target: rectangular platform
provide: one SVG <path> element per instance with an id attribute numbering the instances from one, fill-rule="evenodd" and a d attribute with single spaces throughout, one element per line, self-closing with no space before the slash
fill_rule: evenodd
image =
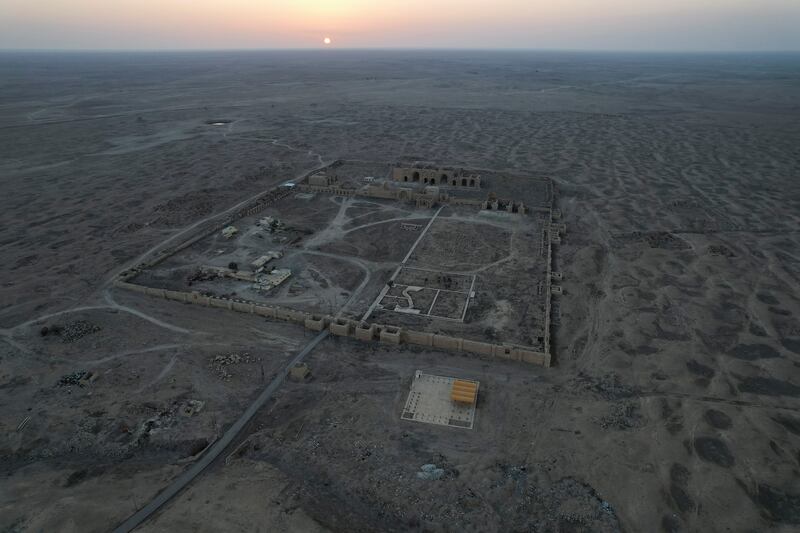
<path id="1" fill-rule="evenodd" d="M 476 407 L 479 382 L 465 379 L 432 375 L 423 373 L 417 370 L 401 418 L 405 420 L 470 429 L 473 427 Z M 475 387 L 475 393 L 474 402 L 465 404 L 453 401 L 451 397 L 454 381 L 474 383 Z"/>

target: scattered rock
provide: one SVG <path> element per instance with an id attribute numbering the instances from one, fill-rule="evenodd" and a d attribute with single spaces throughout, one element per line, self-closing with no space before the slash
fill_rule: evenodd
<path id="1" fill-rule="evenodd" d="M 192 416 L 199 413 L 204 408 L 205 402 L 198 400 L 187 400 L 185 404 L 181 408 L 181 414 L 185 416 Z"/>
<path id="2" fill-rule="evenodd" d="M 56 385 L 60 387 L 69 386 L 75 386 L 84 387 L 89 382 L 93 375 L 91 372 L 83 371 L 78 371 L 62 376 Z"/>
<path id="3" fill-rule="evenodd" d="M 623 430 L 635 428 L 641 426 L 642 422 L 641 416 L 637 413 L 637 408 L 634 404 L 626 403 L 613 406 L 611 413 L 600 418 L 598 422 L 603 429 L 612 429 Z"/>
<path id="4" fill-rule="evenodd" d="M 628 398 L 633 396 L 637 393 L 635 389 L 621 383 L 618 376 L 613 373 L 600 377 L 591 376 L 580 371 L 575 381 L 583 385 L 583 389 L 594 391 L 607 400 L 614 400 Z"/>

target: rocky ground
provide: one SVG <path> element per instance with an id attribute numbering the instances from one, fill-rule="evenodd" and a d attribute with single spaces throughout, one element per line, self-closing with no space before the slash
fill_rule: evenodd
<path id="1" fill-rule="evenodd" d="M 203 219 L 233 208 L 253 194 L 335 159 L 378 161 L 416 160 L 551 176 L 568 233 L 554 254 L 564 290 L 554 307 L 552 368 L 325 339 L 309 356 L 310 380 L 286 383 L 225 454 L 142 530 L 449 531 L 793 531 L 800 525 L 800 267 L 799 121 L 794 97 L 800 84 L 796 58 L 789 56 L 732 57 L 602 56 L 503 53 L 477 54 L 407 52 L 376 56 L 346 52 L 323 58 L 286 53 L 231 56 L 226 62 L 199 55 L 138 60 L 95 57 L 67 61 L 42 55 L 0 57 L 0 164 L 3 262 L 0 266 L 0 531 L 107 531 L 149 500 L 198 458 L 310 337 L 297 327 L 123 293 L 109 286 L 112 275 L 160 243 L 175 244 Z M 415 369 L 480 380 L 481 392 L 473 431 L 402 422 L 399 417 Z"/>

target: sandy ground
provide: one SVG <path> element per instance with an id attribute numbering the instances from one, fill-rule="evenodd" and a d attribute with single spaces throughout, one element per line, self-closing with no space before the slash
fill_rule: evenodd
<path id="1" fill-rule="evenodd" d="M 800 60 L 795 56 L 663 56 L 495 53 L 343 53 L 335 55 L 272 54 L 149 56 L 4 56 L 0 58 L 0 248 L 0 528 L 5 531 L 107 531 L 155 495 L 234 420 L 264 384 L 309 338 L 295 327 L 140 297 L 108 289 L 113 274 L 159 243 L 271 186 L 335 159 L 429 162 L 551 177 L 568 232 L 555 255 L 565 294 L 556 300 L 552 333 L 555 367 L 548 369 L 433 352 L 400 350 L 327 339 L 311 355 L 312 380 L 285 384 L 229 452 L 148 524 L 144 530 L 314 531 L 472 530 L 477 531 L 792 531 L 800 525 L 800 227 L 800 125 L 795 96 L 800 88 Z M 481 380 L 476 427 L 467 431 L 399 421 L 400 412 L 415 369 Z M 439 481 L 415 476 L 425 463 L 435 463 L 447 472 Z M 60 334 L 40 335 L 44 325 L 64 327 Z"/>

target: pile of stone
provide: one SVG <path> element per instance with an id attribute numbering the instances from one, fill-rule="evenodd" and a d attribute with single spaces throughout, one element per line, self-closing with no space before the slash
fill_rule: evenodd
<path id="1" fill-rule="evenodd" d="M 73 342 L 90 334 L 101 331 L 101 327 L 84 320 L 79 320 L 66 324 L 61 333 L 62 341 L 66 343 Z"/>
<path id="2" fill-rule="evenodd" d="M 90 382 L 96 380 L 96 375 L 89 371 L 77 371 L 65 375 L 60 378 L 57 384 L 58 387 L 75 386 L 83 387 Z"/>
<path id="3" fill-rule="evenodd" d="M 194 282 L 214 280 L 218 278 L 219 274 L 214 271 L 202 269 L 196 269 L 195 271 L 187 276 L 187 282 L 190 286 Z"/>
<path id="4" fill-rule="evenodd" d="M 635 405 L 628 403 L 616 404 L 612 409 L 611 413 L 602 417 L 598 421 L 599 425 L 604 429 L 608 429 L 625 430 L 640 427 L 642 424 L 642 420 Z"/>
<path id="5" fill-rule="evenodd" d="M 90 334 L 101 331 L 101 327 L 84 320 L 78 320 L 62 326 L 57 324 L 50 326 L 43 326 L 40 332 L 42 336 L 54 335 L 59 336 L 64 343 L 68 343 L 76 341 Z"/>
<path id="6" fill-rule="evenodd" d="M 221 378 L 228 381 L 232 376 L 232 375 L 229 369 L 231 366 L 243 363 L 252 363 L 256 361 L 256 359 L 246 352 L 240 353 L 235 353 L 231 353 L 218 355 L 212 358 L 209 365 L 217 374 Z"/>

